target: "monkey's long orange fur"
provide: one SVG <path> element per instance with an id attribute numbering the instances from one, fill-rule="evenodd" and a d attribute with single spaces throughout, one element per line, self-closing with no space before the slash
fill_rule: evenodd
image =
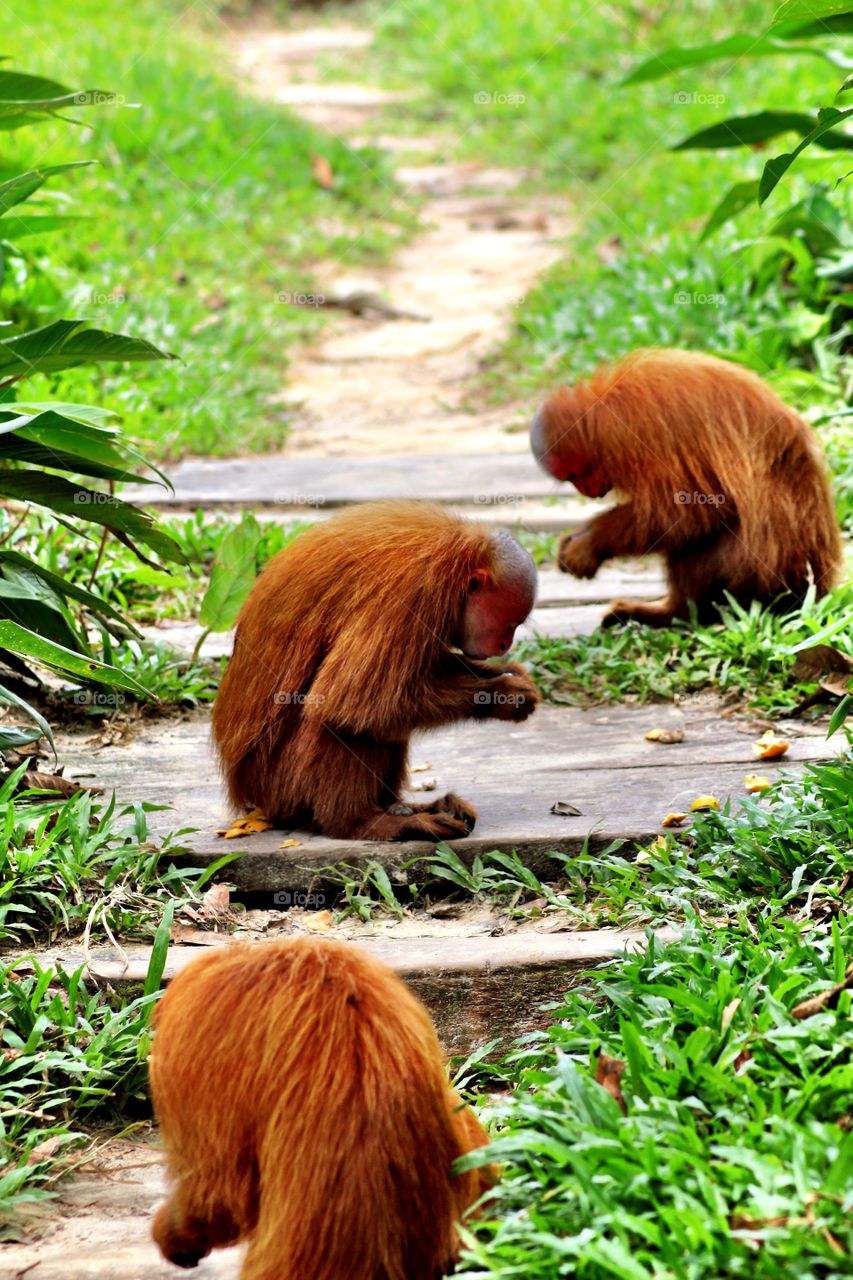
<path id="1" fill-rule="evenodd" d="M 835 583 L 841 562 L 840 535 L 819 442 L 805 421 L 753 372 L 712 356 L 677 350 L 637 350 L 616 366 L 599 369 L 586 381 L 554 393 L 537 416 L 532 433 L 533 447 L 545 467 L 562 480 L 584 473 L 586 459 L 594 462 L 594 493 L 615 489 L 621 504 L 594 520 L 579 536 L 564 539 L 559 552 L 561 566 L 581 576 L 593 576 L 600 563 L 613 556 L 662 552 L 667 562 L 671 597 L 659 606 L 617 600 L 610 614 L 664 624 L 674 616 L 686 617 L 690 600 L 704 613 L 728 591 L 744 603 L 756 599 L 767 602 L 784 593 L 801 598 L 811 581 L 821 595 Z"/>
<path id="2" fill-rule="evenodd" d="M 410 733 L 467 717 L 523 720 L 539 702 L 535 687 L 522 668 L 505 662 L 499 667 L 457 655 L 472 579 L 483 573 L 508 595 L 529 593 L 513 621 L 520 622 L 532 605 L 536 569 L 510 535 L 456 518 L 436 506 L 411 502 L 385 502 L 352 507 L 306 532 L 271 560 L 251 591 L 239 618 L 233 653 L 214 705 L 212 729 L 234 807 L 261 807 L 269 817 L 320 830 L 333 837 L 443 839 L 468 835 L 477 812 L 452 794 L 428 804 L 400 806 Z"/>
<path id="3" fill-rule="evenodd" d="M 152 1233 L 166 1258 L 189 1267 L 210 1251 L 248 1237 L 249 1245 L 240 1280 L 438 1280 L 458 1253 L 455 1223 L 493 1181 L 487 1168 L 451 1175 L 454 1159 L 488 1142 L 485 1131 L 448 1084 L 443 1057 L 432 1023 L 422 1004 L 392 971 L 351 945 L 335 941 L 299 938 L 269 943 L 225 946 L 195 961 L 171 983 L 157 1011 L 149 1077 L 172 1184 L 170 1199 L 157 1213 Z"/>

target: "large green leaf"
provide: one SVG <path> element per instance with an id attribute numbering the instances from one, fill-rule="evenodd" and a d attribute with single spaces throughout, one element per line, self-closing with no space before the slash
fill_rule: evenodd
<path id="1" fill-rule="evenodd" d="M 792 151 L 775 157 L 766 163 L 760 179 L 759 196 L 759 203 L 763 204 L 802 151 L 815 142 L 826 145 L 825 137 L 837 124 L 853 115 L 853 108 L 842 110 L 834 108 L 823 108 L 818 113 L 818 124 Z"/>
<path id="2" fill-rule="evenodd" d="M 94 491 L 59 476 L 35 470 L 0 470 L 0 495 L 18 501 L 34 503 L 64 515 L 89 520 L 110 529 L 118 539 L 132 548 L 144 560 L 135 544 L 140 542 L 151 548 L 163 559 L 186 563 L 186 558 L 177 543 L 160 529 L 149 514 L 107 493 Z"/>
<path id="3" fill-rule="evenodd" d="M 853 6 L 838 14 L 825 16 L 819 20 L 774 22 L 765 34 L 771 37 L 793 40 L 814 38 L 832 35 L 848 35 L 853 33 Z"/>
<path id="4" fill-rule="evenodd" d="M 88 105 L 110 99 L 111 95 L 101 90 L 74 90 L 56 81 L 11 70 L 0 70 L 0 113 L 23 109 L 53 109 L 70 106 Z"/>
<path id="5" fill-rule="evenodd" d="M 0 571 L 5 563 L 20 569 L 26 569 L 40 578 L 50 587 L 59 594 L 85 606 L 94 614 L 103 618 L 111 618 L 119 622 L 128 629 L 138 634 L 132 621 L 126 619 L 120 610 L 108 601 L 83 587 L 69 582 L 23 554 L 0 546 Z"/>
<path id="6" fill-rule="evenodd" d="M 795 45 L 783 39 L 739 33 L 704 45 L 691 47 L 672 47 L 647 59 L 631 70 L 620 83 L 630 85 L 657 80 L 684 68 L 705 64 L 721 59 L 744 57 L 761 57 L 787 55 L 793 52 L 809 54 L 830 61 L 836 61 L 832 54 L 821 48 L 810 45 Z"/>
<path id="7" fill-rule="evenodd" d="M 26 736 L 24 740 L 28 743 L 33 741 L 39 736 L 44 736 L 50 745 L 56 759 L 56 751 L 55 742 L 49 725 L 42 715 L 26 701 L 4 686 L 0 686 L 0 702 L 14 706 L 23 711 L 33 723 L 35 727 L 35 732 L 23 731 Z M 16 745 L 6 740 L 2 745 L 8 747 Z M 5 726 L 1 732 L 5 735 L 9 726 Z"/>
<path id="8" fill-rule="evenodd" d="M 244 515 L 242 521 L 222 539 L 213 562 L 209 584 L 200 609 L 199 618 L 203 626 L 216 632 L 227 631 L 233 626 L 244 601 L 255 580 L 257 569 L 257 550 L 262 534 L 260 526 L 254 516 Z"/>
<path id="9" fill-rule="evenodd" d="M 60 230 L 64 230 L 67 226 L 88 220 L 85 216 L 69 214 L 46 214 L 16 213 L 10 215 L 6 227 L 12 239 L 7 238 L 0 241 L 7 250 L 23 238 L 48 234 Z"/>
<path id="10" fill-rule="evenodd" d="M 786 0 L 775 13 L 773 19 L 774 25 L 779 23 L 802 20 L 809 22 L 826 17 L 831 17 L 837 15 L 853 13 L 853 4 L 848 0 Z"/>
<path id="11" fill-rule="evenodd" d="M 57 470 L 66 473 L 76 473 L 84 476 L 117 482 L 138 480 L 142 483 L 156 483 L 150 478 L 136 476 L 134 472 L 84 460 L 76 455 L 66 453 L 16 435 L 0 435 L 0 457 L 31 465 Z"/>
<path id="12" fill-rule="evenodd" d="M 148 465 L 141 456 L 124 444 L 116 428 L 96 426 L 77 421 L 49 407 L 33 412 L 14 412 L 23 407 L 16 404 L 0 407 L 0 455 L 68 472 L 114 480 L 131 480 L 154 484 L 152 477 L 139 476 L 127 464 Z"/>
<path id="13" fill-rule="evenodd" d="M 725 194 L 712 211 L 705 223 L 700 236 L 700 240 L 704 240 L 722 225 L 734 217 L 750 204 L 757 203 L 759 182 L 757 178 L 734 184 Z"/>
<path id="14" fill-rule="evenodd" d="M 32 170 L 18 175 L 0 184 L 0 218 L 10 209 L 25 200 L 43 185 L 47 178 L 55 174 L 91 164 L 91 161 L 79 161 Z"/>
<path id="15" fill-rule="evenodd" d="M 177 358 L 172 354 L 164 352 L 145 340 L 91 328 L 83 320 L 58 320 L 46 326 L 0 341 L 0 378 L 28 376 L 37 373 L 52 373 L 84 364 L 105 361 L 146 361 Z"/>
<path id="16" fill-rule="evenodd" d="M 69 675 L 118 688 L 122 688 L 147 698 L 147 691 L 129 675 L 115 667 L 57 645 L 9 620 L 0 620 L 0 649 L 6 649 L 42 665 Z"/>
<path id="17" fill-rule="evenodd" d="M 836 119 L 824 129 L 816 130 L 814 117 L 805 113 L 784 111 L 762 111 L 757 113 L 741 117 L 733 117 L 700 130 L 677 143 L 671 150 L 680 151 L 690 149 L 723 149 L 762 143 L 782 133 L 791 131 L 809 136 L 811 140 L 820 139 L 820 145 L 827 149 L 853 149 L 853 137 L 842 133 L 830 133 L 833 125 L 846 114 L 838 111 Z"/>

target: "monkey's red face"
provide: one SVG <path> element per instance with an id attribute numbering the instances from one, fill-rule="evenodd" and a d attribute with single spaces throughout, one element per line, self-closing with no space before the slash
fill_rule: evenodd
<path id="1" fill-rule="evenodd" d="M 559 481 L 571 483 L 583 495 L 592 498 L 600 498 L 606 495 L 613 486 L 600 463 L 573 444 L 571 428 L 560 420 L 555 438 L 554 425 L 548 414 L 547 404 L 534 417 L 530 434 L 532 450 L 540 466 Z"/>
<path id="2" fill-rule="evenodd" d="M 466 605 L 460 646 L 467 657 L 479 659 L 502 656 L 511 648 L 517 628 L 525 621 L 535 602 L 535 582 L 517 581 L 510 585 L 496 585 L 489 574 L 483 571 L 472 579 Z"/>

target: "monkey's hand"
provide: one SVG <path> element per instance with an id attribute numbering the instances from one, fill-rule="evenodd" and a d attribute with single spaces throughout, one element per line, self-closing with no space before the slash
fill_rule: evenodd
<path id="1" fill-rule="evenodd" d="M 532 714 L 540 700 L 539 694 L 531 678 L 520 666 L 517 670 L 508 671 L 490 682 L 487 688 L 482 689 L 474 695 L 477 712 L 485 717 L 516 721 L 525 720 Z"/>
<path id="2" fill-rule="evenodd" d="M 557 562 L 560 570 L 579 578 L 591 578 L 595 576 L 602 561 L 595 547 L 594 540 L 586 530 L 578 533 L 564 535 L 558 546 Z"/>

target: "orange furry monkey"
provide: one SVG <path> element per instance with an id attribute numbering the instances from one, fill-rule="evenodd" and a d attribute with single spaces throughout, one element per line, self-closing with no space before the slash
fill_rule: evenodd
<path id="1" fill-rule="evenodd" d="M 489 1141 L 485 1130 L 448 1084 L 441 1048 L 427 1010 L 392 971 L 349 943 L 292 937 L 282 941 L 224 946 L 192 962 L 169 986 L 155 1014 L 149 1079 L 172 1184 L 170 1199 L 156 1213 L 152 1233 L 163 1255 L 178 1266 L 192 1267 L 212 1249 L 249 1239 L 240 1280 L 436 1280 L 453 1264 L 458 1248 L 455 1223 L 494 1181 L 489 1167 L 452 1175 L 453 1160 Z"/>
<path id="2" fill-rule="evenodd" d="M 569 481 L 584 495 L 598 498 L 615 489 L 621 501 L 577 533 L 563 537 L 558 550 L 558 567 L 581 578 L 593 577 L 603 562 L 613 557 L 662 553 L 666 563 L 670 594 L 659 604 L 616 599 L 603 620 L 605 624 L 632 619 L 659 627 L 689 616 L 692 601 L 702 620 L 711 617 L 727 591 L 740 602 L 802 599 L 811 582 L 821 596 L 834 585 L 841 563 L 840 535 L 819 443 L 809 426 L 753 372 L 718 358 L 682 350 L 637 350 L 616 366 L 599 369 L 586 382 L 554 392 L 536 416 L 531 429 L 531 447 L 540 464 L 558 480 Z"/>
<path id="3" fill-rule="evenodd" d="M 438 840 L 468 836 L 478 814 L 452 792 L 428 804 L 400 803 L 406 777 L 410 734 L 465 718 L 527 719 L 539 701 L 536 689 L 523 667 L 504 661 L 493 665 L 482 660 L 504 655 L 535 601 L 536 573 L 531 557 L 508 533 L 461 520 L 434 506 L 412 502 L 385 502 L 353 507 L 308 530 L 272 559 L 255 584 L 238 619 L 234 650 L 215 701 L 212 729 L 234 807 L 258 807 L 285 825 L 310 827 L 332 837 L 384 840 Z"/>

